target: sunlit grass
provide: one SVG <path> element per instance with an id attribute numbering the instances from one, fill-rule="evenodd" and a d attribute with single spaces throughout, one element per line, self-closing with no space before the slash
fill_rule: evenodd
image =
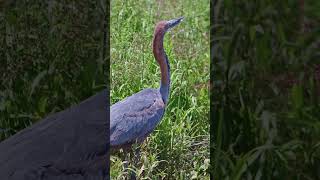
<path id="1" fill-rule="evenodd" d="M 137 167 L 132 167 L 136 172 L 138 177 L 142 179 L 210 179 L 207 171 L 209 164 L 209 122 L 208 118 L 209 108 L 208 88 L 209 74 L 209 1 L 145 1 L 141 0 L 133 2 L 133 1 L 112 1 L 111 8 L 111 102 L 114 103 L 145 88 L 158 88 L 160 80 L 159 68 L 153 56 L 151 46 L 154 27 L 157 21 L 166 20 L 182 16 L 186 17 L 184 21 L 165 36 L 165 47 L 171 66 L 171 88 L 169 101 L 164 118 L 153 133 L 141 146 L 141 159 Z M 111 175 L 114 180 L 124 178 L 123 159 L 123 152 L 111 157 Z"/>

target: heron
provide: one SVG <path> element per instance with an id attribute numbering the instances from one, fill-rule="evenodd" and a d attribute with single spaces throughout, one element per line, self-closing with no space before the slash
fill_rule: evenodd
<path id="1" fill-rule="evenodd" d="M 108 120 L 109 108 L 107 108 L 107 103 L 109 98 L 107 89 L 102 91 L 78 104 L 71 107 L 63 111 L 52 114 L 40 121 L 10 137 L 0 143 L 0 180 L 35 180 L 39 179 L 46 180 L 83 180 L 94 179 L 105 180 L 109 179 L 108 163 L 109 159 L 108 155 L 109 153 L 107 133 L 109 126 Z"/>
<path id="2" fill-rule="evenodd" d="M 143 142 L 150 133 L 154 130 L 161 120 L 164 114 L 166 105 L 168 104 L 168 100 L 170 89 L 170 67 L 168 58 L 164 49 L 163 43 L 166 32 L 177 25 L 182 21 L 183 17 L 180 17 L 172 20 L 158 22 L 155 27 L 152 46 L 154 57 L 159 65 L 161 73 L 160 87 L 156 89 L 152 88 L 147 88 L 120 101 L 112 105 L 110 109 L 110 145 L 111 149 L 129 149 L 133 144 L 137 143 L 139 144 Z"/>

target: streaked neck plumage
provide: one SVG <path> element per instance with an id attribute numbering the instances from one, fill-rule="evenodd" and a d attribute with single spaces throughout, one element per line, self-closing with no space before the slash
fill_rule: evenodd
<path id="1" fill-rule="evenodd" d="M 164 36 L 166 31 L 165 24 L 161 22 L 157 24 L 154 34 L 153 45 L 153 50 L 154 56 L 158 63 L 160 67 L 161 74 L 160 91 L 163 100 L 165 104 L 167 104 L 170 88 L 170 67 L 168 59 L 166 54 L 164 50 L 163 44 Z"/>

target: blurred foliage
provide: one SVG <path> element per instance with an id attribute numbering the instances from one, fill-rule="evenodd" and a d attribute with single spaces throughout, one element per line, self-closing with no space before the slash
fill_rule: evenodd
<path id="1" fill-rule="evenodd" d="M 164 117 L 156 129 L 141 146 L 141 159 L 138 164 L 133 163 L 135 159 L 133 155 L 129 158 L 130 168 L 136 172 L 138 179 L 209 179 L 208 169 L 209 165 L 209 96 L 208 92 L 209 70 L 209 8 L 207 0 L 196 1 L 184 0 L 164 1 L 142 0 L 135 1 L 120 0 L 111 2 L 111 23 L 110 27 L 111 33 L 111 102 L 115 103 L 145 88 L 159 88 L 160 80 L 160 72 L 159 67 L 152 54 L 152 41 L 155 25 L 158 21 L 171 19 L 184 16 L 184 20 L 165 35 L 164 45 L 171 67 L 171 87 L 169 100 Z M 123 166 L 125 153 L 119 152 L 111 155 L 111 179 L 125 179 L 127 172 Z"/>
<path id="2" fill-rule="evenodd" d="M 104 41 L 107 29 L 105 22 L 107 15 L 105 1 L 80 1 L 48 0 L 44 1 L 30 0 L 17 0 L 0 10 L 0 119 L 0 141 L 8 137 L 52 113 L 63 110 L 72 105 L 76 104 L 106 87 L 108 75 L 107 68 L 107 52 L 106 41 Z"/>
<path id="3" fill-rule="evenodd" d="M 211 171 L 214 179 L 306 179 L 320 179 L 320 108 L 319 104 L 320 86 L 320 10 L 320 1 L 316 0 L 305 1 L 297 0 L 279 1 L 275 0 L 245 1 L 220 0 L 213 2 L 212 23 L 211 31 L 212 37 L 212 61 L 211 68 L 213 82 L 212 99 L 212 126 L 211 157 L 212 167 Z"/>

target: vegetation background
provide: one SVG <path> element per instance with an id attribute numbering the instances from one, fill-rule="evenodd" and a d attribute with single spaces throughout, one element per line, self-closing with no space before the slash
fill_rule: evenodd
<path id="1" fill-rule="evenodd" d="M 211 152 L 212 174 L 215 179 L 228 179 L 232 180 L 243 179 L 277 179 L 320 179 L 320 92 L 320 0 L 289 0 L 285 1 L 271 0 L 250 1 L 240 0 L 235 1 L 227 0 L 217 0 L 212 2 L 211 52 L 212 51 L 211 71 L 213 87 L 211 99 L 212 107 L 211 115 L 212 125 Z"/>
<path id="2" fill-rule="evenodd" d="M 171 66 L 171 74 L 172 82 L 169 102 L 163 119 L 156 129 L 141 147 L 141 161 L 135 166 L 129 167 L 137 173 L 138 179 L 209 179 L 208 169 L 209 165 L 209 97 L 208 91 L 209 73 L 209 1 L 205 0 L 194 1 L 186 0 L 163 1 L 145 0 L 130 1 L 124 0 L 111 1 L 111 21 L 110 25 L 111 31 L 111 104 L 117 102 L 145 88 L 158 88 L 160 80 L 160 71 L 152 53 L 152 41 L 155 24 L 161 20 L 168 20 L 182 16 L 186 17 L 184 21 L 165 36 L 165 47 Z M 120 152 L 111 156 L 111 179 L 122 179 L 127 172 L 123 169 L 124 153 Z M 134 157 L 128 161 L 133 162 Z"/>
<path id="3" fill-rule="evenodd" d="M 93 1 L 46 0 L 48 1 L 28 0 L 3 0 L 0 5 L 0 126 L 0 141 L 14 134 L 20 130 L 42 119 L 52 113 L 61 111 L 81 101 L 107 87 L 108 72 L 106 34 L 107 29 L 106 22 L 106 2 L 101 0 Z"/>

